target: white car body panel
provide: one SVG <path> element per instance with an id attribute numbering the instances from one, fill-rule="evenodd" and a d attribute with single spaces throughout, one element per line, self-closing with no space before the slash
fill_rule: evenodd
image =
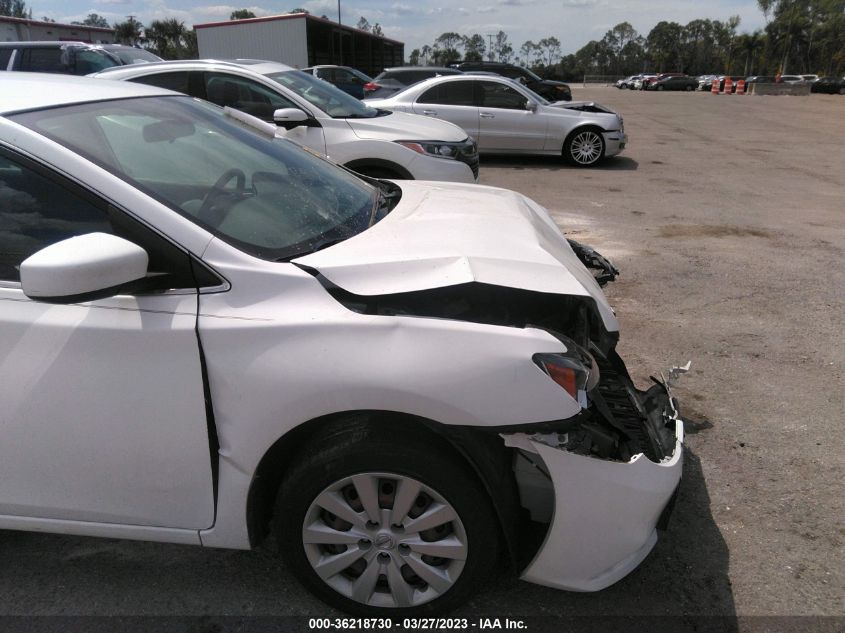
<path id="1" fill-rule="evenodd" d="M 585 112 L 573 108 L 585 102 L 540 103 L 538 96 L 518 83 L 502 77 L 463 75 L 437 77 L 420 82 L 393 96 L 382 99 L 366 99 L 366 103 L 372 107 L 428 115 L 460 125 L 477 139 L 480 152 L 492 154 L 529 154 L 560 155 L 565 139 L 575 128 L 583 126 L 596 126 L 608 132 L 604 135 L 606 143 L 605 156 L 617 155 L 627 141 L 620 116 L 608 108 L 606 112 Z M 500 83 L 521 94 L 533 105 L 533 111 L 501 108 L 458 106 L 418 102 L 419 98 L 437 84 L 457 82 L 489 82 Z M 477 137 L 467 126 L 470 119 L 477 120 Z"/>
<path id="2" fill-rule="evenodd" d="M 373 159 L 395 163 L 418 180 L 439 180 L 472 183 L 478 182 L 469 165 L 459 161 L 420 154 L 400 145 L 395 141 L 431 141 L 458 142 L 468 138 L 464 131 L 448 122 L 403 114 L 398 116 L 394 113 L 371 119 L 353 119 L 333 118 L 296 93 L 262 74 L 295 69 L 272 62 L 242 66 L 224 62 L 190 61 L 116 67 L 114 72 L 103 72 L 93 75 L 98 78 L 125 81 L 167 72 L 186 71 L 203 71 L 232 74 L 258 83 L 291 101 L 319 123 L 318 127 L 299 126 L 290 130 L 279 128 L 278 136 L 287 138 L 328 157 L 335 162 L 343 165 L 354 162 Z"/>
<path id="3" fill-rule="evenodd" d="M 0 444 L 0 514 L 69 520 L 199 529 L 212 525 L 214 517 L 212 482 L 202 379 L 195 332 L 196 294 L 137 297 L 119 296 L 83 304 L 53 305 L 28 299 L 19 288 L 0 288 L 0 377 L 0 400 L 3 404 L 3 438 Z M 114 355 L 119 351 L 119 371 L 114 365 Z"/>
<path id="4" fill-rule="evenodd" d="M 550 587 L 575 591 L 596 591 L 606 588 L 631 572 L 652 549 L 657 540 L 655 525 L 669 498 L 680 482 L 683 460 L 683 422 L 676 420 L 676 443 L 672 456 L 658 464 L 639 454 L 626 463 L 605 461 L 560 450 L 524 436 L 513 442 L 539 457 L 546 466 L 551 476 L 555 494 L 554 515 L 544 543 L 520 577 L 525 580 Z"/>
<path id="5" fill-rule="evenodd" d="M 3 117 L 0 106 L 0 141 L 76 182 L 163 235 L 214 270 L 222 282 L 217 288 L 139 296 L 122 295 L 80 304 L 56 305 L 25 298 L 19 283 L 0 283 L 0 528 L 249 548 L 248 494 L 260 460 L 277 440 L 301 425 L 330 414 L 364 410 L 395 411 L 449 425 L 489 427 L 567 419 L 582 408 L 533 362 L 533 354 L 564 352 L 564 344 L 546 331 L 440 318 L 360 314 L 340 304 L 306 268 L 313 269 L 351 293 L 373 295 L 431 289 L 473 282 L 593 299 L 607 331 L 616 332 L 619 326 L 605 297 L 543 208 L 517 193 L 473 185 L 401 182 L 402 197 L 396 208 L 376 225 L 348 240 L 291 262 L 270 262 L 247 255 L 108 172 L 55 143 Z M 629 572 L 653 546 L 655 520 L 680 477 L 682 429 L 679 423 L 674 454 L 659 464 L 637 455 L 628 464 L 579 456 L 530 440 L 523 445 L 542 459 L 552 478 L 557 509 L 545 542 L 522 577 L 536 583 L 579 590 L 599 589 Z M 0 78 L 0 82 L 33 82 L 31 94 L 13 90 L 15 108 L 44 107 L 52 103 L 44 86 L 62 103 L 170 93 L 136 84 L 94 85 L 74 77 L 23 78 Z M 204 353 L 219 452 L 212 454 L 197 333 Z M 212 463 L 218 458 L 216 510 Z"/>

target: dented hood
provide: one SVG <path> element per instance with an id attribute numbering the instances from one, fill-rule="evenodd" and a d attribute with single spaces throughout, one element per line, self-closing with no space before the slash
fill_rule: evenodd
<path id="1" fill-rule="evenodd" d="M 354 294 L 368 296 L 410 292 L 475 282 L 545 293 L 593 297 L 607 331 L 618 331 L 618 323 L 602 291 L 589 271 L 584 267 L 545 210 L 522 194 L 502 189 L 466 184 L 401 181 L 402 197 L 398 205 L 382 220 L 366 231 L 336 245 L 294 260 L 298 264 L 316 269 L 334 284 Z"/>

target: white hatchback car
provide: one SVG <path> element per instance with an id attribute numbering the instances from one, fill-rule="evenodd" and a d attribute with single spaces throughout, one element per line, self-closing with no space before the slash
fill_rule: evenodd
<path id="1" fill-rule="evenodd" d="M 368 99 L 364 102 L 376 108 L 424 115 L 445 120 L 458 125 L 476 139 L 480 153 L 499 154 L 537 154 L 563 157 L 576 166 L 593 166 L 604 158 L 618 154 L 624 149 L 627 141 L 622 117 L 607 107 L 591 102 L 562 101 L 551 103 L 519 83 L 508 78 L 465 74 L 456 76 L 442 76 L 420 82 L 386 99 Z"/>
<path id="2" fill-rule="evenodd" d="M 457 605 L 493 574 L 500 555 L 521 578 L 552 587 L 588 591 L 604 588 L 632 571 L 652 548 L 681 476 L 683 426 L 666 385 L 636 391 L 617 352 L 618 322 L 587 264 L 611 278 L 616 270 L 593 250 L 568 243 L 543 208 L 515 192 L 473 185 L 365 180 L 269 133 L 267 124 L 170 91 L 128 83 L 8 73 L 0 82 L 0 528 L 172 542 L 224 548 L 252 548 L 272 529 L 289 568 L 320 598 L 352 613 L 383 616 L 433 613 Z"/>
<path id="3" fill-rule="evenodd" d="M 425 117 L 378 110 L 365 104 L 329 83 L 280 63 L 244 59 L 230 62 L 207 60 L 187 60 L 118 67 L 92 75 L 99 78 L 132 81 L 174 90 L 224 106 L 233 107 L 279 126 L 282 136 L 327 156 L 337 163 L 369 176 L 381 178 L 478 182 L 479 160 L 475 142 L 460 127 L 441 121 L 431 121 Z"/>

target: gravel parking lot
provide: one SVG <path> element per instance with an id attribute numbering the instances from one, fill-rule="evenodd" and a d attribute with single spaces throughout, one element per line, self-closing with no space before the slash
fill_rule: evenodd
<path id="1" fill-rule="evenodd" d="M 591 171 L 572 168 L 552 159 L 487 159 L 482 161 L 482 183 L 519 190 L 546 206 L 564 231 L 610 257 L 623 275 L 606 289 L 622 323 L 621 354 L 641 386 L 651 374 L 692 359 L 692 371 L 679 382 L 678 394 L 689 423 L 685 475 L 670 527 L 644 564 L 621 582 L 598 594 L 563 593 L 511 580 L 496 581 L 458 614 L 466 617 L 698 615 L 747 616 L 845 616 L 845 533 L 843 411 L 845 350 L 843 298 L 845 292 L 845 96 L 762 97 L 689 93 L 645 93 L 574 85 L 574 99 L 593 99 L 614 107 L 624 116 L 630 145 L 622 155 Z M 0 534 L 0 615 L 337 615 L 309 596 L 277 562 L 273 543 L 256 552 L 216 551 L 180 546 L 8 532 Z M 800 627 L 842 626 L 845 620 L 807 620 Z"/>

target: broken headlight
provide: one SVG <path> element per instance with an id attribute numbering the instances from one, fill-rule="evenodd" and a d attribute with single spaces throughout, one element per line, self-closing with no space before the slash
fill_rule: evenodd
<path id="1" fill-rule="evenodd" d="M 573 341 L 564 337 L 560 337 L 566 346 L 568 351 L 557 353 L 540 353 L 532 355 L 535 364 L 584 408 L 588 407 L 587 394 L 598 382 L 599 378 L 598 367 L 591 354 Z"/>

